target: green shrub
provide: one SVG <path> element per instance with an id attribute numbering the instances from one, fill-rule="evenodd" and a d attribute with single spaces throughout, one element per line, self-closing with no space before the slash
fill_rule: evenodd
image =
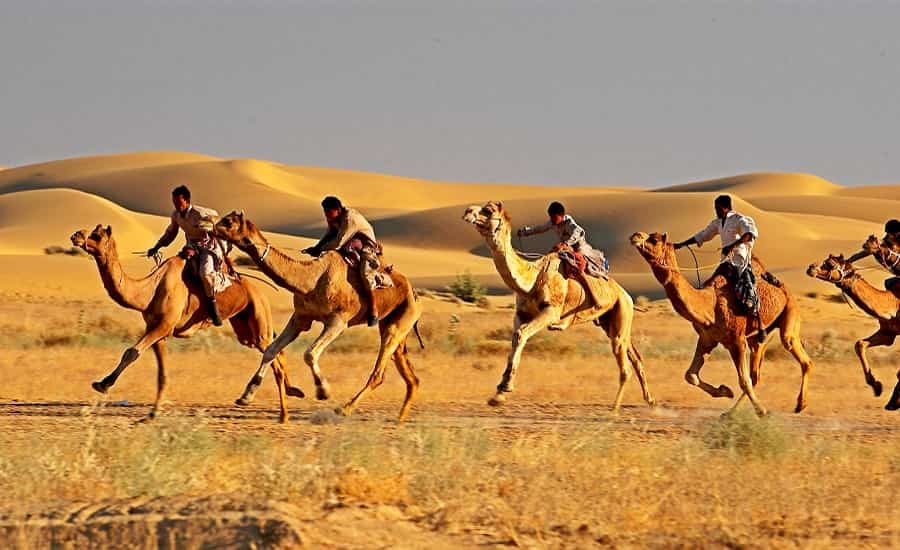
<path id="1" fill-rule="evenodd" d="M 486 294 L 486 289 L 473 277 L 469 271 L 457 276 L 455 281 L 448 286 L 448 290 L 456 297 L 465 302 L 472 303 L 476 303 L 480 298 Z"/>

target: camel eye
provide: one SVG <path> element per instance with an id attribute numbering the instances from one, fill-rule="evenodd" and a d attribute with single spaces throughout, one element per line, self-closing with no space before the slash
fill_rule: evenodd
<path id="1" fill-rule="evenodd" d="M 647 242 L 650 244 L 656 244 L 657 242 L 657 240 L 655 236 L 652 235 L 647 238 Z"/>

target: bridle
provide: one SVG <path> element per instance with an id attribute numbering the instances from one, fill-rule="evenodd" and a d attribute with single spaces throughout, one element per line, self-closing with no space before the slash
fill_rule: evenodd
<path id="1" fill-rule="evenodd" d="M 900 254 L 892 249 L 880 246 L 877 256 L 879 263 L 889 270 L 894 271 L 900 263 Z M 893 262 L 888 265 L 889 258 L 895 258 Z M 887 260 L 884 256 L 887 251 Z"/>

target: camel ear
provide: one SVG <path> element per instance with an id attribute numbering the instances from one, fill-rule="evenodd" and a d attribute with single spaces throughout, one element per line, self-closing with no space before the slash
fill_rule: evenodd
<path id="1" fill-rule="evenodd" d="M 503 211 L 503 205 L 502 201 L 498 201 L 496 204 L 499 211 Z"/>
<path id="2" fill-rule="evenodd" d="M 112 230 L 110 225 L 107 225 L 106 230 L 108 236 L 111 236 L 112 234 Z"/>
<path id="3" fill-rule="evenodd" d="M 664 232 L 661 236 L 661 241 L 665 243 L 666 242 L 668 242 L 668 236 L 667 232 Z"/>
<path id="4" fill-rule="evenodd" d="M 841 254 L 837 256 L 838 259 L 842 261 L 844 261 L 844 256 L 845 255 Z"/>
<path id="5" fill-rule="evenodd" d="M 237 215 L 242 219 L 244 218 L 244 212 L 242 208 L 241 210 L 237 211 Z"/>

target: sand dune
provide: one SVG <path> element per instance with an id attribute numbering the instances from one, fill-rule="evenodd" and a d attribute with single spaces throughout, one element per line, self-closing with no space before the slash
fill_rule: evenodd
<path id="1" fill-rule="evenodd" d="M 897 215 L 895 197 L 900 198 L 900 187 L 843 188 L 811 175 L 759 173 L 668 187 L 656 190 L 536 186 L 432 182 L 415 179 L 326 168 L 299 167 L 252 159 L 224 159 L 187 153 L 154 152 L 61 160 L 0 171 L 0 253 L 30 266 L 35 275 L 11 281 L 8 275 L 0 284 L 60 289 L 81 285 L 70 277 L 97 276 L 92 269 L 58 270 L 59 263 L 84 261 L 80 258 L 43 257 L 43 248 L 56 244 L 66 246 L 72 230 L 102 223 L 112 225 L 122 253 L 148 248 L 164 230 L 171 207 L 168 194 L 174 185 L 185 183 L 192 187 L 196 201 L 225 213 L 240 208 L 266 231 L 274 243 L 284 246 L 294 256 L 322 232 L 320 196 L 335 193 L 373 219 L 377 233 L 386 246 L 388 261 L 412 278 L 418 286 L 441 287 L 466 270 L 493 288 L 504 289 L 480 236 L 460 219 L 465 206 L 502 199 L 516 226 L 544 222 L 549 200 L 560 199 L 588 230 L 592 244 L 607 251 L 615 276 L 636 293 L 659 295 L 659 287 L 626 239 L 633 231 L 667 231 L 672 239 L 686 239 L 713 218 L 712 200 L 719 192 L 733 193 L 737 209 L 756 218 L 762 235 L 756 251 L 771 268 L 799 287 L 815 289 L 816 283 L 802 275 L 806 265 L 831 252 L 854 252 L 869 233 L 878 233 L 884 220 Z M 524 239 L 522 249 L 539 252 L 551 248 L 551 235 Z M 699 252 L 699 262 L 705 266 L 718 262 L 715 242 Z M 126 258 L 137 274 L 148 268 L 145 259 Z M 685 251 L 678 253 L 683 268 L 693 268 L 692 257 Z"/>
<path id="2" fill-rule="evenodd" d="M 703 192 L 732 193 L 746 198 L 763 195 L 776 195 L 786 193 L 797 195 L 826 195 L 839 192 L 844 188 L 815 175 L 796 173 L 753 173 L 692 183 L 669 186 L 654 190 L 658 192 Z"/>
<path id="3" fill-rule="evenodd" d="M 43 249 L 51 245 L 70 246 L 68 238 L 74 230 L 85 228 L 92 228 L 98 224 L 111 225 L 121 250 L 127 251 L 145 249 L 152 245 L 166 225 L 164 218 L 131 212 L 108 200 L 79 191 L 67 189 L 47 189 L 0 195 L 0 254 L 44 254 Z"/>

